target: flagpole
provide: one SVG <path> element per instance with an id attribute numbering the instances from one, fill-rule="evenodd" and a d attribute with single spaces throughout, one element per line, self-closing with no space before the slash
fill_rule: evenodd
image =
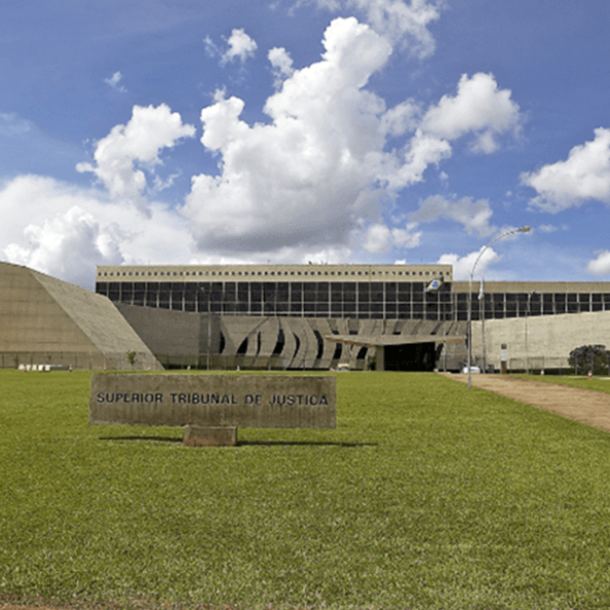
<path id="1" fill-rule="evenodd" d="M 471 374 L 472 352 L 472 285 L 476 267 L 484 252 L 492 245 L 499 240 L 514 234 L 528 232 L 532 229 L 528 226 L 525 226 L 520 228 L 511 230 L 503 233 L 496 237 L 481 249 L 473 265 L 470 275 L 469 282 L 468 305 L 468 318 L 467 316 L 468 331 L 467 335 L 468 339 L 468 389 L 471 390 Z"/>

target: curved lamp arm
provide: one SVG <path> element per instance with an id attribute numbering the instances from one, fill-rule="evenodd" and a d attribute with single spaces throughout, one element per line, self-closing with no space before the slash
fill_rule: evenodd
<path id="1" fill-rule="evenodd" d="M 507 231 L 496 237 L 481 249 L 474 263 L 470 274 L 468 300 L 468 389 L 471 390 L 471 371 L 472 349 L 472 324 L 471 320 L 472 298 L 472 283 L 476 267 L 484 252 L 492 245 L 496 242 L 504 238 L 517 233 L 525 233 L 531 230 L 531 226 L 525 226 L 520 228 Z"/>

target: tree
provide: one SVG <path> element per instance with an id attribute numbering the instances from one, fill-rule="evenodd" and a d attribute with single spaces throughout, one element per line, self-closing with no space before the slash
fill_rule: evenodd
<path id="1" fill-rule="evenodd" d="M 127 360 L 133 369 L 136 359 L 136 355 L 137 355 L 136 351 L 127 351 L 126 356 Z"/>
<path id="2" fill-rule="evenodd" d="M 605 345 L 586 345 L 575 348 L 570 352 L 568 362 L 575 370 L 576 375 L 580 369 L 584 372 L 592 371 L 593 374 L 600 374 L 607 373 L 610 360 L 610 352 L 606 350 Z"/>

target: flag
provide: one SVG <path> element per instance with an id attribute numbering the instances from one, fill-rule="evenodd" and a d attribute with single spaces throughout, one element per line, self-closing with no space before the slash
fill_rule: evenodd
<path id="1" fill-rule="evenodd" d="M 425 290 L 425 292 L 429 292 L 438 290 L 441 286 L 443 284 L 443 280 L 439 278 L 434 278 L 428 285 Z"/>

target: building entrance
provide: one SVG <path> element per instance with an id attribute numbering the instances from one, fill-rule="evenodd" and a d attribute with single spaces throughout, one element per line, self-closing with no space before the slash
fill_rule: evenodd
<path id="1" fill-rule="evenodd" d="M 434 371 L 436 360 L 436 355 L 435 343 L 432 342 L 428 343 L 421 343 L 397 345 L 385 346 L 384 367 L 386 371 Z"/>

